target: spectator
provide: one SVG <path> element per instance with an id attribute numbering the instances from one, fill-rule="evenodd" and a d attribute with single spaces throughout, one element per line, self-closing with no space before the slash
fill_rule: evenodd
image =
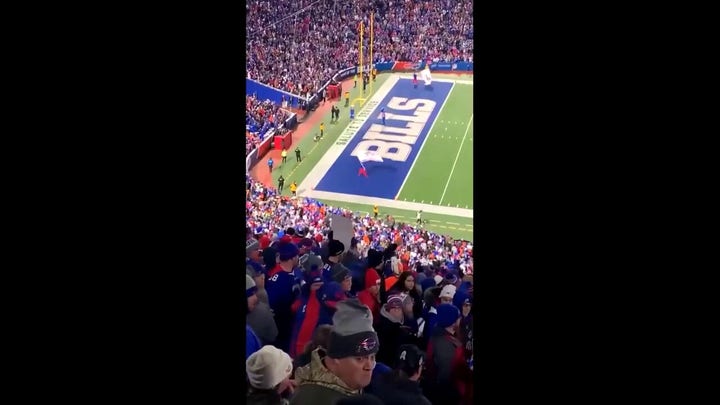
<path id="1" fill-rule="evenodd" d="M 429 60 L 437 62 L 473 61 L 473 26 L 471 17 L 473 13 L 472 0 L 461 0 L 447 3 L 421 2 L 395 5 L 391 8 L 372 6 L 359 6 L 352 3 L 340 4 L 333 0 L 321 0 L 298 10 L 292 7 L 297 3 L 269 2 L 256 3 L 251 6 L 247 16 L 247 77 L 302 97 L 317 93 L 340 69 L 357 65 L 359 59 L 358 50 L 359 29 L 358 22 L 362 19 L 366 26 L 364 59 L 369 60 L 368 39 L 369 13 L 375 10 L 373 56 L 375 62 L 388 60 L 417 62 Z M 343 27 L 343 32 L 335 32 L 333 27 Z"/>
<path id="2" fill-rule="evenodd" d="M 425 393 L 433 403 L 445 403 L 460 404 L 462 399 L 468 399 L 465 395 L 468 388 L 472 383 L 472 373 L 465 359 L 463 345 L 455 336 L 460 324 L 461 315 L 459 310 L 451 304 L 443 304 L 438 307 L 437 325 L 428 344 L 427 357 L 426 388 Z"/>
<path id="3" fill-rule="evenodd" d="M 376 270 L 370 268 L 365 275 L 365 289 L 358 293 L 358 300 L 370 309 L 373 316 L 373 322 L 376 326 L 380 316 L 380 306 L 379 295 L 380 277 Z"/>
<path id="4" fill-rule="evenodd" d="M 356 278 L 358 279 L 353 279 L 353 288 L 357 283 L 356 291 L 360 291 L 366 289 L 368 285 L 365 281 L 366 276 L 367 278 L 367 273 L 371 271 L 379 274 L 380 270 L 381 272 L 383 262 L 382 257 L 382 253 L 374 249 L 368 249 L 367 256 L 367 265 L 364 272 L 361 277 Z M 374 274 L 372 278 L 375 278 Z"/>
<path id="5" fill-rule="evenodd" d="M 467 297 L 461 305 L 461 321 L 458 336 L 459 340 L 463 343 L 465 350 L 465 358 L 469 360 L 472 356 L 473 352 L 473 318 L 471 308 L 472 310 L 472 297 Z"/>
<path id="6" fill-rule="evenodd" d="M 325 205 L 309 198 L 293 200 L 285 196 L 278 198 L 276 190 L 249 179 L 249 198 L 246 204 L 247 227 L 253 229 L 262 249 L 266 267 L 270 269 L 276 265 L 275 250 L 269 246 L 272 238 L 278 233 L 278 229 L 301 225 L 309 229 L 307 237 L 318 242 L 327 243 L 327 233 L 329 226 L 327 219 L 332 212 L 352 219 L 356 237 L 367 240 L 366 248 L 377 250 L 388 249 L 391 242 L 399 237 L 403 241 L 402 247 L 397 250 L 402 254 L 411 253 L 407 265 L 414 266 L 418 263 L 436 270 L 446 265 L 450 266 L 457 262 L 470 268 L 472 264 L 472 243 L 465 241 L 453 240 L 445 236 L 416 228 L 407 224 L 397 224 L 392 217 L 388 216 L 377 221 L 369 214 L 363 216 L 348 210 Z"/>
<path id="7" fill-rule="evenodd" d="M 300 290 L 300 286 L 293 273 L 298 263 L 298 248 L 293 244 L 289 242 L 283 242 L 278 245 L 279 262 L 273 269 L 269 271 L 267 276 L 266 285 L 270 306 L 273 311 L 278 331 L 278 335 L 275 344 L 279 349 L 289 351 L 292 324 L 293 318 L 292 305 Z"/>
<path id="8" fill-rule="evenodd" d="M 400 274 L 397 281 L 390 290 L 389 294 L 408 294 L 414 300 L 413 314 L 413 318 L 417 319 L 421 316 L 422 306 L 422 298 L 415 284 L 415 278 L 411 271 L 405 271 Z"/>
<path id="9" fill-rule="evenodd" d="M 246 325 L 246 360 L 252 354 L 261 348 L 262 344 L 260 340 L 247 322 Z M 246 275 L 246 286 L 247 308 L 248 313 L 252 312 L 257 304 L 256 287 L 254 282 L 250 276 Z"/>
<path id="10" fill-rule="evenodd" d="M 366 391 L 382 398 L 385 404 L 410 405 L 432 405 L 428 399 L 423 395 L 419 383 L 420 377 L 422 373 L 424 362 L 424 354 L 416 345 L 403 345 L 398 348 L 398 353 L 395 354 L 392 371 L 373 379 L 371 384 Z"/>
<path id="11" fill-rule="evenodd" d="M 246 273 L 252 277 L 258 289 L 257 295 L 260 302 L 269 303 L 266 290 L 265 289 L 265 269 L 262 263 L 260 245 L 256 239 L 252 238 L 247 240 L 246 245 L 246 253 L 247 257 L 246 262 Z"/>
<path id="12" fill-rule="evenodd" d="M 303 351 L 297 356 L 294 365 L 295 369 L 308 365 L 311 360 L 311 355 L 313 351 L 319 348 L 323 348 L 323 350 L 327 350 L 330 333 L 333 327 L 332 325 L 321 325 L 315 329 L 312 340 L 306 344 Z"/>
<path id="13" fill-rule="evenodd" d="M 285 120 L 289 117 L 289 113 L 270 100 L 261 101 L 253 95 L 246 95 L 246 156 L 250 154 L 253 150 L 257 148 L 270 132 L 271 129 L 275 129 L 281 136 L 285 130 L 284 125 Z"/>
<path id="14" fill-rule="evenodd" d="M 441 286 L 437 286 L 428 289 L 424 294 L 424 304 L 422 318 L 424 320 L 419 323 L 418 334 L 420 337 L 420 345 L 418 346 L 425 348 L 435 327 L 437 319 L 437 309 L 440 304 L 440 300 L 439 295 L 441 291 Z"/>
<path id="15" fill-rule="evenodd" d="M 321 306 L 320 307 L 320 319 L 319 324 L 326 324 L 330 322 L 337 308 L 338 303 L 350 297 L 348 293 L 351 285 L 351 276 L 349 270 L 341 264 L 337 263 L 332 267 L 330 280 L 325 282 L 319 293 Z"/>
<path id="16" fill-rule="evenodd" d="M 288 404 L 289 402 L 281 397 L 287 391 L 292 394 L 294 387 L 294 383 L 290 378 L 293 370 L 292 365 L 292 360 L 288 354 L 270 345 L 266 345 L 256 352 L 251 355 L 246 361 L 246 367 L 249 384 L 250 386 L 247 393 L 247 403 L 256 405 L 277 404 Z"/>
<path id="17" fill-rule="evenodd" d="M 434 287 L 437 285 L 438 281 L 442 281 L 442 277 L 438 275 L 436 275 L 431 277 L 427 277 L 421 282 L 421 286 L 423 294 L 427 291 L 428 288 Z"/>
<path id="18" fill-rule="evenodd" d="M 257 301 L 252 311 L 248 313 L 246 320 L 249 325 L 263 344 L 270 344 L 274 342 L 277 337 L 278 331 L 273 314 L 269 306 L 268 296 L 265 287 L 265 274 L 261 271 L 262 265 L 253 261 L 250 257 L 256 258 L 259 257 L 256 250 L 259 244 L 255 239 L 249 239 L 246 245 L 250 251 L 249 255 L 249 262 L 246 266 L 246 275 L 251 277 L 255 286 L 255 294 Z"/>
<path id="19" fill-rule="evenodd" d="M 370 310 L 354 298 L 339 303 L 333 321 L 334 326 L 330 336 L 327 351 L 319 348 L 312 352 L 310 364 L 297 370 L 295 374 L 298 386 L 290 404 L 331 405 L 343 397 L 359 395 L 370 382 L 375 362 L 375 355 L 379 348 L 378 337 L 373 328 Z"/>
<path id="20" fill-rule="evenodd" d="M 453 299 L 456 292 L 456 287 L 453 285 L 446 285 L 442 287 L 442 288 L 439 296 L 441 304 L 451 304 L 453 303 Z"/>
<path id="21" fill-rule="evenodd" d="M 345 251 L 345 247 L 343 243 L 337 240 L 330 240 L 327 247 L 327 254 L 323 271 L 323 277 L 328 281 L 332 281 L 332 270 L 336 268 L 344 267 L 340 263 L 342 259 L 342 255 Z"/>
<path id="22" fill-rule="evenodd" d="M 399 294 L 402 299 L 403 311 L 403 326 L 407 327 L 409 331 L 413 336 L 417 337 L 419 330 L 419 321 L 420 317 L 415 317 L 414 310 L 415 304 L 414 300 L 411 295 L 404 293 Z"/>
<path id="23" fill-rule="evenodd" d="M 311 270 L 305 273 L 306 279 L 306 283 L 302 286 L 300 295 L 293 305 L 293 312 L 296 313 L 293 329 L 293 336 L 291 340 L 291 348 L 290 355 L 294 358 L 303 351 L 308 342 L 311 340 L 313 333 L 317 326 L 320 315 L 320 302 L 318 296 L 318 290 L 322 287 L 323 283 L 320 266 L 322 262 L 316 255 L 306 261 L 306 265 L 309 261 L 317 261 L 317 264 L 310 264 Z"/>
<path id="24" fill-rule="evenodd" d="M 377 360 L 389 365 L 393 363 L 399 347 L 404 344 L 416 344 L 417 340 L 408 328 L 403 325 L 404 320 L 403 307 L 403 299 L 398 295 L 392 295 L 388 298 L 388 302 L 380 309 L 380 319 L 377 324 L 377 333 L 381 343 L 380 349 L 377 355 Z"/>

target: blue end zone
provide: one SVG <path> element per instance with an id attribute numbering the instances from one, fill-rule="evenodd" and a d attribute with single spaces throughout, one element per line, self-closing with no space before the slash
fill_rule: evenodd
<path id="1" fill-rule="evenodd" d="M 316 190 L 381 198 L 394 199 L 419 152 L 421 146 L 425 140 L 429 131 L 452 87 L 452 83 L 442 82 L 434 82 L 427 88 L 421 80 L 415 89 L 411 79 L 400 79 L 370 116 L 314 189 Z M 383 163 L 375 162 L 364 163 L 369 177 L 358 176 L 360 166 L 358 159 L 352 153 L 372 124 L 383 124 L 379 117 L 382 106 L 389 113 L 410 115 L 413 111 L 401 111 L 388 108 L 388 104 L 393 97 L 401 97 L 409 99 L 429 99 L 435 101 L 436 105 L 421 132 L 406 161 L 402 162 L 385 159 Z M 388 119 L 385 126 L 405 127 L 406 121 Z"/>

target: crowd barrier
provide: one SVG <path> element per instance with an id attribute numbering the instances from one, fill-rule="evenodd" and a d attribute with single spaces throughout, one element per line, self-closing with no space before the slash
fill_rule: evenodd
<path id="1" fill-rule="evenodd" d="M 246 172 L 248 172 L 249 173 L 251 168 L 257 163 L 258 159 L 257 154 L 258 148 L 255 148 L 246 158 Z"/>
<path id="2" fill-rule="evenodd" d="M 274 149 L 277 150 L 287 149 L 289 150 L 292 144 L 292 136 L 293 132 L 291 131 L 283 135 L 278 135 L 274 136 Z"/>
<path id="3" fill-rule="evenodd" d="M 274 134 L 275 132 L 273 128 L 266 136 L 266 137 L 260 144 L 256 150 L 257 152 L 257 160 L 261 159 L 270 149 L 272 145 L 272 142 L 274 138 Z"/>
<path id="4" fill-rule="evenodd" d="M 285 120 L 284 125 L 285 128 L 291 131 L 295 129 L 297 126 L 297 114 L 293 113 L 291 113 L 289 117 Z"/>

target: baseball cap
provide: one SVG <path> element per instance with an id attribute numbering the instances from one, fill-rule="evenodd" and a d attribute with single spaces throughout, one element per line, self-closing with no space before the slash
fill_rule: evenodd
<path id="1" fill-rule="evenodd" d="M 413 375 L 424 364 L 425 358 L 424 354 L 416 345 L 410 344 L 406 344 L 399 347 L 396 361 L 395 368 L 403 371 L 409 375 Z"/>

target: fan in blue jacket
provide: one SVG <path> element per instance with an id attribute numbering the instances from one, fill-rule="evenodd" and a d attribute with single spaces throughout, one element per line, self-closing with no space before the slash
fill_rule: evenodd
<path id="1" fill-rule="evenodd" d="M 292 329 L 293 318 L 292 305 L 298 295 L 300 290 L 300 286 L 295 276 L 294 271 L 298 263 L 298 249 L 296 245 L 290 242 L 281 242 L 277 247 L 280 262 L 272 269 L 267 273 L 266 288 L 270 307 L 273 311 L 278 331 L 278 336 L 274 345 L 285 352 L 290 352 L 290 341 Z"/>

